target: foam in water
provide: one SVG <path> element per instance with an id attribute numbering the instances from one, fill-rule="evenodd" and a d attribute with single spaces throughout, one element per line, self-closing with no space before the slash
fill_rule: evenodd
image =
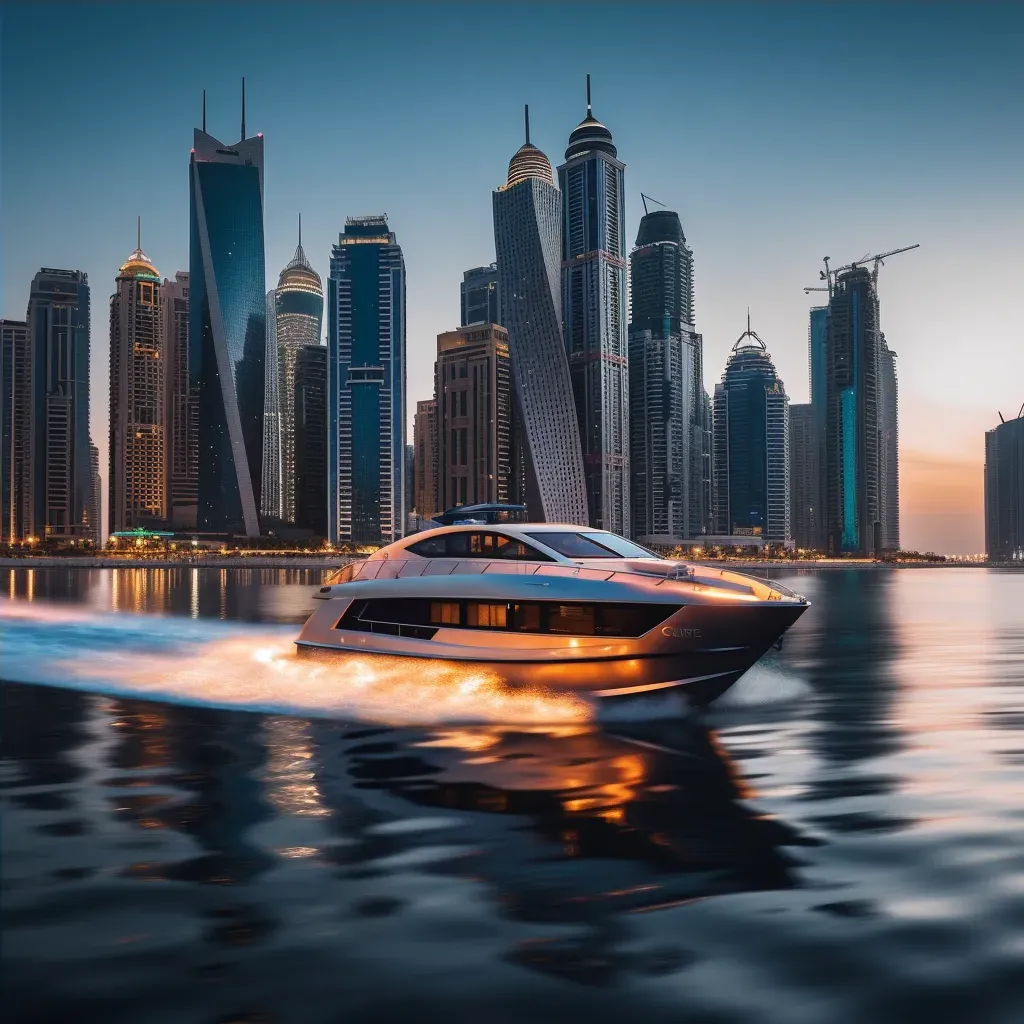
<path id="1" fill-rule="evenodd" d="M 0 600 L 0 678 L 189 704 L 403 725 L 443 723 L 526 723 L 635 722 L 681 718 L 690 712 L 684 693 L 663 691 L 601 701 L 572 693 L 509 687 L 496 675 L 472 664 L 333 652 L 320 658 L 297 658 L 294 647 L 295 628 L 144 615 L 103 613 L 35 602 Z M 775 666 L 759 663 L 713 704 L 715 709 L 757 706 L 798 698 L 807 692 L 806 683 Z"/>

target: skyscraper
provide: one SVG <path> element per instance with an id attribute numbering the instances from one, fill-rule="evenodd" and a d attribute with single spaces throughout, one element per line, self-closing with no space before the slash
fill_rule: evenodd
<path id="1" fill-rule="evenodd" d="M 717 499 L 716 532 L 723 534 L 758 535 L 772 542 L 781 543 L 790 540 L 789 475 L 789 401 L 763 341 L 750 329 L 749 314 L 747 328 L 734 345 L 721 381 L 716 387 L 714 405 L 714 452 Z"/>
<path id="2" fill-rule="evenodd" d="M 100 546 L 102 540 L 101 519 L 101 507 L 102 481 L 100 473 L 100 466 L 99 451 L 96 445 L 90 441 L 90 469 L 92 481 L 89 512 L 90 538 L 95 545 Z"/>
<path id="3" fill-rule="evenodd" d="M 480 323 L 499 323 L 498 271 L 495 262 L 487 267 L 480 267 L 465 271 L 460 287 L 460 325 L 464 326 Z"/>
<path id="4" fill-rule="evenodd" d="M 120 268 L 109 304 L 109 430 L 108 519 L 110 532 L 165 525 L 169 517 L 167 489 L 165 346 L 164 338 L 165 318 L 160 275 L 139 244 Z"/>
<path id="5" fill-rule="evenodd" d="M 899 475 L 898 442 L 898 380 L 896 368 L 896 353 L 888 348 L 884 334 L 880 332 L 879 415 L 879 427 L 880 431 L 879 452 L 881 543 L 884 550 L 900 550 Z"/>
<path id="6" fill-rule="evenodd" d="M 584 462 L 591 525 L 627 535 L 630 530 L 629 499 L 629 443 L 625 247 L 624 165 L 618 158 L 610 130 L 592 116 L 588 74 L 586 118 L 571 132 L 564 162 L 558 170 L 564 213 L 562 245 L 562 317 Z"/>
<path id="7" fill-rule="evenodd" d="M 493 193 L 494 230 L 498 272 L 500 313 L 498 322 L 508 331 L 514 394 L 513 456 L 514 500 L 526 503 L 532 519 L 585 525 L 589 518 L 578 422 L 561 327 L 561 262 L 562 200 L 547 157 L 529 142 L 529 115 L 526 111 L 526 141 L 510 161 L 506 183 Z"/>
<path id="8" fill-rule="evenodd" d="M 629 368 L 630 452 L 633 536 L 654 543 L 668 543 L 700 535 L 710 529 L 709 512 L 710 432 L 706 416 L 706 396 L 703 385 L 702 338 L 693 327 L 693 256 L 686 244 L 678 215 L 670 211 L 649 212 L 641 221 L 636 248 L 629 254 L 632 298 L 629 331 Z"/>
<path id="9" fill-rule="evenodd" d="M 404 535 L 405 479 L 404 469 L 406 389 L 406 290 L 404 257 L 385 215 L 346 218 L 345 228 L 332 252 L 328 288 L 328 485 L 329 503 L 328 530 L 331 543 L 390 542 Z"/>
<path id="10" fill-rule="evenodd" d="M 295 461 L 294 465 L 295 525 L 310 530 L 317 536 L 326 538 L 328 501 L 327 482 L 327 347 L 319 344 L 299 347 L 295 355 L 294 380 L 294 441 Z"/>
<path id="11" fill-rule="evenodd" d="M 27 322 L 2 319 L 0 323 L 0 516 L 0 542 L 11 543 L 22 539 L 31 534 L 31 506 L 32 470 L 30 452 L 32 429 L 32 364 L 29 328 Z"/>
<path id="12" fill-rule="evenodd" d="M 817 439 L 814 428 L 814 409 L 812 404 L 794 404 L 789 407 L 790 489 L 790 508 L 792 535 L 796 547 L 804 549 L 815 548 L 820 511 L 817 499 Z"/>
<path id="13" fill-rule="evenodd" d="M 323 290 L 320 277 L 309 263 L 302 247 L 300 218 L 298 244 L 293 258 L 281 272 L 276 291 L 268 293 L 267 325 L 267 393 L 264 442 L 264 512 L 288 522 L 295 522 L 295 472 L 296 450 L 294 434 L 295 386 L 296 356 L 302 347 L 320 344 L 323 312 Z"/>
<path id="14" fill-rule="evenodd" d="M 198 395 L 190 387 L 189 360 L 189 274 L 178 270 L 173 281 L 165 278 L 162 285 L 163 301 L 165 368 L 165 418 L 166 474 L 170 525 L 177 529 L 195 529 L 197 524 L 198 480 Z"/>
<path id="15" fill-rule="evenodd" d="M 229 146 L 205 132 L 196 128 L 190 164 L 190 388 L 195 394 L 198 425 L 198 530 L 258 537 L 263 435 L 265 326 L 266 322 L 263 209 L 263 136 L 246 138 L 244 83 L 243 79 L 241 141 Z"/>
<path id="16" fill-rule="evenodd" d="M 808 362 L 810 374 L 810 392 L 812 412 L 812 425 L 815 447 L 813 466 L 813 476 L 809 484 L 813 491 L 814 506 L 817 510 L 814 520 L 814 531 L 806 546 L 822 551 L 827 550 L 826 521 L 826 448 L 828 363 L 827 356 L 827 322 L 828 306 L 810 308 L 808 338 Z"/>
<path id="17" fill-rule="evenodd" d="M 441 508 L 467 504 L 508 502 L 511 478 L 511 377 L 508 335 L 502 328 L 492 324 L 479 324 L 438 335 L 435 392 L 437 399 L 438 472 L 437 489 Z"/>
<path id="18" fill-rule="evenodd" d="M 438 458 L 438 429 L 437 425 L 438 403 L 435 399 L 418 401 L 414 418 L 414 479 L 415 483 L 414 508 L 422 519 L 430 519 L 440 511 L 437 494 Z"/>
<path id="19" fill-rule="evenodd" d="M 991 561 L 1002 561 L 1024 562 L 1024 405 L 1014 420 L 1005 421 L 985 434 L 985 532 L 987 557 Z"/>
<path id="20" fill-rule="evenodd" d="M 94 536 L 94 528 L 89 522 L 93 481 L 90 462 L 89 409 L 90 291 L 85 272 L 43 268 L 32 281 L 27 317 L 32 359 L 30 394 L 31 409 L 28 436 L 21 449 L 29 464 L 28 494 L 21 497 L 28 507 L 24 535 L 45 538 L 87 540 Z"/>
<path id="21" fill-rule="evenodd" d="M 881 481 L 880 476 L 880 390 L 881 352 L 877 295 L 871 273 L 862 266 L 837 274 L 827 314 L 826 351 L 826 392 L 825 523 L 828 551 L 871 555 L 883 550 Z"/>

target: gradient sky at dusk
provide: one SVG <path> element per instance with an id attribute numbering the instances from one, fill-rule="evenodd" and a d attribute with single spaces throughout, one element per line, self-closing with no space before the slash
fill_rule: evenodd
<path id="1" fill-rule="evenodd" d="M 981 551 L 983 432 L 1024 403 L 1024 339 L 1019 312 L 1024 239 L 1024 5 L 476 4 L 5 4 L 2 16 L 0 157 L 2 316 L 23 318 L 31 277 L 40 266 L 84 269 L 92 287 L 92 433 L 106 463 L 108 299 L 118 267 L 134 246 L 136 214 L 143 217 L 143 247 L 165 277 L 188 267 L 188 158 L 206 87 L 209 131 L 226 142 L 238 141 L 240 77 L 247 76 L 247 132 L 264 132 L 268 287 L 294 251 L 296 214 L 302 211 L 304 249 L 322 277 L 345 216 L 386 211 L 408 263 L 409 404 L 430 395 L 436 334 L 457 325 L 461 271 L 493 260 L 491 197 L 522 137 L 522 103 L 530 103 L 532 139 L 558 165 L 570 131 L 584 115 L 584 75 L 593 73 L 594 114 L 610 127 L 626 168 L 628 234 L 634 239 L 644 191 L 679 211 L 696 263 L 696 319 L 704 337 L 706 385 L 711 391 L 750 308 L 753 327 L 767 343 L 794 402 L 807 401 L 807 312 L 824 254 L 836 264 L 918 241 L 922 248 L 894 258 L 879 272 L 883 330 L 899 357 L 903 546 L 951 553 Z"/>

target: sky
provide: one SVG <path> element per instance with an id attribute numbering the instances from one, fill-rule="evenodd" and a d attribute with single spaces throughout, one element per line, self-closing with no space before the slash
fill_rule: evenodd
<path id="1" fill-rule="evenodd" d="M 824 255 L 836 265 L 916 242 L 920 248 L 887 260 L 878 279 L 883 331 L 899 357 L 902 547 L 956 554 L 983 551 L 983 433 L 1024 403 L 1024 334 L 1018 309 L 1024 270 L 1024 60 L 1024 5 L 515 3 L 394 4 L 244 3 L 5 3 L 0 16 L 0 316 L 23 319 L 32 275 L 42 266 L 86 270 L 92 289 L 92 433 L 107 466 L 108 301 L 119 266 L 135 246 L 136 217 L 141 214 L 143 247 L 164 277 L 188 268 L 188 161 L 205 87 L 208 130 L 228 144 L 239 139 L 241 76 L 246 76 L 248 133 L 265 136 L 265 220 L 268 288 L 293 254 L 300 211 L 305 252 L 323 278 L 346 216 L 386 212 L 405 254 L 408 279 L 408 407 L 431 394 L 437 334 L 458 326 L 461 272 L 494 260 L 491 198 L 522 138 L 522 104 L 530 104 L 532 141 L 560 164 L 569 133 L 585 114 L 585 74 L 592 73 L 594 114 L 610 128 L 626 169 L 627 235 L 635 238 L 645 192 L 678 211 L 695 258 L 696 320 L 704 339 L 705 385 L 711 391 L 750 313 L 795 403 L 808 401 L 807 322 Z"/>

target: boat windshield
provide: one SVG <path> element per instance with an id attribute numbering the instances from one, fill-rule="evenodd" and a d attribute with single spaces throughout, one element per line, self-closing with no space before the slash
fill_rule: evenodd
<path id="1" fill-rule="evenodd" d="M 526 534 L 532 539 L 547 545 L 566 557 L 577 559 L 616 558 L 630 557 L 637 558 L 646 558 L 657 557 L 653 553 L 614 534 L 601 532 L 545 532 Z"/>

